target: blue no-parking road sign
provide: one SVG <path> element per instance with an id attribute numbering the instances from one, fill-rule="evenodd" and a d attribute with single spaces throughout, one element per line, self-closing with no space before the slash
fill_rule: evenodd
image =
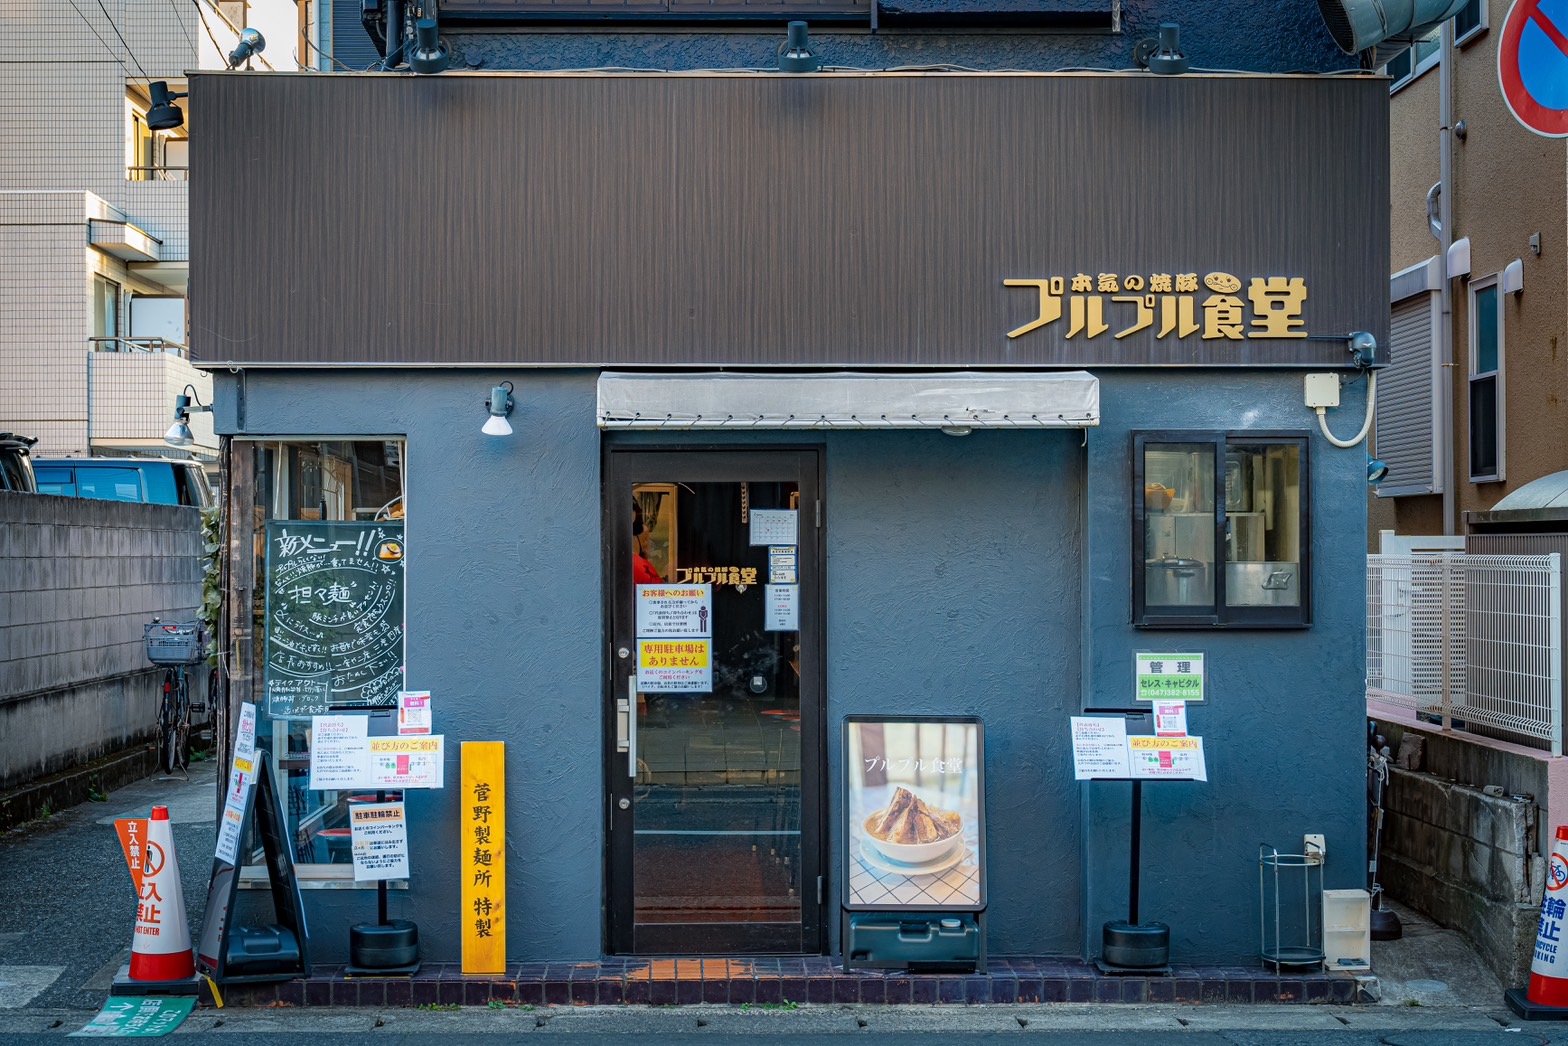
<path id="1" fill-rule="evenodd" d="M 1504 97 L 1515 118 L 1529 130 L 1547 137 L 1568 137 L 1568 0 L 1516 0 L 1505 19 L 1498 54 L 1498 75 Z"/>

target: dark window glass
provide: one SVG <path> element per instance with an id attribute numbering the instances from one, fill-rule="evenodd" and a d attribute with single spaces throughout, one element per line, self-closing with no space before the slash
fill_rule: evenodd
<path id="1" fill-rule="evenodd" d="M 143 502 L 143 489 L 140 471 L 132 468 L 101 467 L 88 469 L 80 467 L 77 471 L 77 496 L 96 499 L 135 502 Z"/>
<path id="2" fill-rule="evenodd" d="M 1470 386 L 1469 418 L 1470 422 L 1470 470 L 1472 477 L 1490 477 L 1496 475 L 1498 463 L 1497 403 L 1497 378 L 1493 376 L 1472 379 Z"/>
<path id="3" fill-rule="evenodd" d="M 1455 40 L 1461 39 L 1481 25 L 1483 0 L 1469 0 L 1454 18 Z"/>
<path id="4" fill-rule="evenodd" d="M 1135 521 L 1134 623 L 1145 626 L 1195 627 L 1210 626 L 1298 626 L 1310 623 L 1307 442 L 1303 435 L 1260 433 L 1152 433 L 1135 435 L 1133 510 Z"/>
<path id="5" fill-rule="evenodd" d="M 1475 374 L 1480 375 L 1495 372 L 1498 368 L 1498 318 L 1497 287 L 1493 285 L 1476 290 L 1474 294 L 1476 313 Z"/>

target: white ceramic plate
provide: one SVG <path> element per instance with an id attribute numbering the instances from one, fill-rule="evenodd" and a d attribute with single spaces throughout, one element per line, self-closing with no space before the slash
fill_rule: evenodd
<path id="1" fill-rule="evenodd" d="M 968 856 L 968 847 L 961 842 L 946 854 L 930 861 L 919 864 L 905 864 L 888 858 L 869 843 L 863 839 L 860 846 L 860 857 L 870 866 L 880 871 L 906 876 L 929 875 L 938 874 L 958 865 Z"/>

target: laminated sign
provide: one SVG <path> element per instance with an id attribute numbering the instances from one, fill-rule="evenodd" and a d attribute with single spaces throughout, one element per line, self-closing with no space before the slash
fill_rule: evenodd
<path id="1" fill-rule="evenodd" d="M 639 691 L 659 693 L 678 692 L 705 693 L 713 690 L 712 643 L 712 584 L 694 585 L 636 585 L 636 625 L 638 649 L 637 686 Z"/>

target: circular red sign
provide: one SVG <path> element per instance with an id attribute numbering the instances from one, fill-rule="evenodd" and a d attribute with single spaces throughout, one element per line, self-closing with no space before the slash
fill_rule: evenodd
<path id="1" fill-rule="evenodd" d="M 1517 0 L 1505 18 L 1498 54 L 1498 74 L 1503 96 L 1515 118 L 1534 133 L 1550 137 L 1568 137 L 1568 60 L 1568 0 Z"/>

